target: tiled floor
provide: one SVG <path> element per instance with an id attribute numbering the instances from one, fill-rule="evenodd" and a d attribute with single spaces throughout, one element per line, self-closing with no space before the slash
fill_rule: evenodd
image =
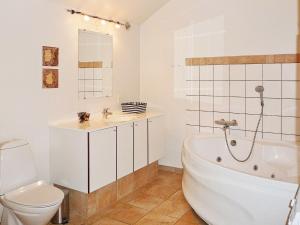
<path id="1" fill-rule="evenodd" d="M 125 197 L 104 215 L 91 221 L 90 225 L 208 225 L 198 217 L 187 203 L 183 195 L 181 188 L 181 175 L 172 172 L 160 170 L 158 176 L 154 181 L 139 189 L 135 192 Z"/>

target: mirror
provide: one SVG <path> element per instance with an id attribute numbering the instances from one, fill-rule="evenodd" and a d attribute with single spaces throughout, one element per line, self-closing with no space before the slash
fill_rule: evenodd
<path id="1" fill-rule="evenodd" d="M 108 34 L 104 34 L 91 31 L 83 30 L 79 30 L 78 47 L 79 47 L 78 68 L 79 73 L 78 78 L 78 93 L 80 99 L 84 99 L 102 97 L 107 97 L 112 96 L 112 80 L 113 58 L 113 40 L 112 36 Z"/>

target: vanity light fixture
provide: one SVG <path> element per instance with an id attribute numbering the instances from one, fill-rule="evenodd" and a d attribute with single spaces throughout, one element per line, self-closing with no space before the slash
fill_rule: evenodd
<path id="1" fill-rule="evenodd" d="M 76 11 L 72 9 L 67 9 L 67 11 L 73 15 L 74 14 L 78 14 L 83 16 L 85 21 L 89 21 L 91 17 L 92 18 L 102 21 L 101 22 L 101 24 L 104 25 L 108 22 L 108 23 L 112 23 L 116 25 L 114 26 L 118 29 L 122 26 L 124 26 L 126 29 L 127 30 L 131 27 L 130 23 L 126 22 L 124 23 L 117 21 L 109 19 L 102 18 L 97 16 L 87 14 L 80 11 Z"/>

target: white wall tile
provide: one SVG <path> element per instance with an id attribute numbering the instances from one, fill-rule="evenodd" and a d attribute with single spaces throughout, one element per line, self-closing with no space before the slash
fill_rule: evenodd
<path id="1" fill-rule="evenodd" d="M 94 89 L 93 81 L 91 80 L 85 80 L 85 91 L 93 91 Z"/>
<path id="2" fill-rule="evenodd" d="M 200 132 L 203 133 L 213 133 L 213 128 L 209 127 L 200 127 Z"/>
<path id="3" fill-rule="evenodd" d="M 200 95 L 213 95 L 213 81 L 201 81 L 200 84 Z"/>
<path id="4" fill-rule="evenodd" d="M 186 84 L 187 95 L 199 95 L 199 82 L 197 81 L 187 81 Z"/>
<path id="5" fill-rule="evenodd" d="M 288 117 L 283 117 L 282 120 L 282 132 L 285 134 L 296 134 L 300 135 L 300 118 Z"/>
<path id="6" fill-rule="evenodd" d="M 257 86 L 261 86 L 262 85 L 262 81 L 247 81 L 246 84 L 246 96 L 249 97 L 259 97 L 259 93 L 256 92 L 255 89 Z"/>
<path id="7" fill-rule="evenodd" d="M 79 80 L 78 85 L 79 92 L 85 91 L 84 90 L 85 86 L 84 88 L 84 82 L 85 84 L 84 80 Z"/>
<path id="8" fill-rule="evenodd" d="M 186 79 L 189 80 L 199 80 L 199 66 L 190 66 L 192 67 L 187 67 L 186 72 Z"/>
<path id="9" fill-rule="evenodd" d="M 197 126 L 185 126 L 185 130 L 186 136 L 193 135 L 195 135 L 199 133 L 199 127 Z"/>
<path id="10" fill-rule="evenodd" d="M 200 109 L 203 110 L 209 111 L 213 111 L 213 97 L 209 96 L 201 96 L 200 99 Z"/>
<path id="11" fill-rule="evenodd" d="M 264 64 L 263 67 L 263 79 L 266 80 L 281 80 L 281 64 Z"/>
<path id="12" fill-rule="evenodd" d="M 214 68 L 214 79 L 217 80 L 229 80 L 229 65 L 215 65 Z"/>
<path id="13" fill-rule="evenodd" d="M 94 90 L 97 91 L 102 91 L 103 89 L 103 81 L 101 80 L 94 80 Z"/>
<path id="14" fill-rule="evenodd" d="M 255 131 L 257 126 L 258 121 L 260 117 L 259 115 L 246 115 L 246 130 L 253 131 Z M 261 120 L 258 128 L 258 131 L 262 131 L 262 122 Z"/>
<path id="15" fill-rule="evenodd" d="M 230 65 L 230 80 L 245 80 L 245 65 Z"/>
<path id="16" fill-rule="evenodd" d="M 203 126 L 208 126 L 212 127 L 214 124 L 213 118 L 213 114 L 208 112 L 200 112 L 200 125 Z"/>
<path id="17" fill-rule="evenodd" d="M 264 114 L 267 115 L 276 115 L 280 116 L 281 114 L 281 99 L 264 99 Z M 260 109 L 260 106 L 259 107 Z"/>
<path id="18" fill-rule="evenodd" d="M 214 100 L 214 109 L 215 111 L 224 112 L 229 112 L 229 97 L 215 97 Z"/>
<path id="19" fill-rule="evenodd" d="M 245 113 L 245 102 L 244 98 L 239 98 L 231 97 L 230 100 L 230 111 L 236 113 Z"/>
<path id="20" fill-rule="evenodd" d="M 246 101 L 246 112 L 249 114 L 259 114 L 261 111 L 260 99 L 258 98 L 247 98 Z"/>
<path id="21" fill-rule="evenodd" d="M 213 66 L 209 65 L 207 66 L 200 66 L 200 80 L 213 80 Z"/>
<path id="22" fill-rule="evenodd" d="M 287 99 L 283 99 L 282 102 L 282 115 L 285 116 L 295 116 L 300 117 L 300 100 Z"/>
<path id="23" fill-rule="evenodd" d="M 264 116 L 263 119 L 263 132 L 282 133 L 281 132 L 281 119 L 280 117 L 268 116 Z"/>
<path id="24" fill-rule="evenodd" d="M 186 111 L 186 124 L 197 125 L 199 125 L 199 112 L 197 111 Z"/>
<path id="25" fill-rule="evenodd" d="M 229 120 L 229 113 L 219 113 L 215 112 L 214 114 L 215 120 L 221 120 L 219 119 Z M 214 124 L 216 125 L 214 126 L 220 126 L 218 125 Z"/>
<path id="26" fill-rule="evenodd" d="M 264 96 L 266 97 L 277 98 L 281 98 L 281 82 L 279 81 L 265 81 L 263 82 L 264 90 Z"/>
<path id="27" fill-rule="evenodd" d="M 187 96 L 186 99 L 186 107 L 184 108 L 188 109 L 193 110 L 198 110 L 199 108 L 199 96 Z"/>
<path id="28" fill-rule="evenodd" d="M 234 96 L 245 97 L 245 82 L 243 81 L 231 81 L 230 84 L 230 96 Z"/>
<path id="29" fill-rule="evenodd" d="M 246 131 L 246 137 L 250 139 L 251 140 L 253 140 L 255 132 L 251 131 Z M 256 136 L 256 140 L 261 140 L 262 138 L 262 132 L 257 132 Z"/>
<path id="30" fill-rule="evenodd" d="M 264 133 L 263 135 L 263 139 L 272 140 L 281 140 L 281 134 L 276 134 L 268 133 Z"/>
<path id="31" fill-rule="evenodd" d="M 300 76 L 296 74 L 300 74 L 299 71 L 299 64 L 292 63 L 290 64 L 283 64 L 282 67 L 282 79 L 285 80 L 300 80 Z"/>
<path id="32" fill-rule="evenodd" d="M 246 133 L 245 131 L 238 130 L 234 130 L 234 128 L 230 130 L 230 136 L 237 137 L 237 138 L 242 137 L 240 138 L 245 137 Z"/>
<path id="33" fill-rule="evenodd" d="M 300 96 L 300 82 L 287 81 L 283 81 L 282 84 L 282 97 L 285 98 L 299 98 Z"/>
<path id="34" fill-rule="evenodd" d="M 262 80 L 262 65 L 260 64 L 248 64 L 250 65 L 246 65 L 246 80 Z"/>
<path id="35" fill-rule="evenodd" d="M 299 142 L 300 140 L 300 136 L 290 135 L 284 135 L 283 133 L 282 138 L 282 140 L 290 142 Z"/>
<path id="36" fill-rule="evenodd" d="M 217 96 L 229 96 L 229 81 L 214 81 L 214 95 Z"/>
<path id="37" fill-rule="evenodd" d="M 243 114 L 235 114 L 231 113 L 230 116 L 230 120 L 236 120 L 238 122 L 238 126 L 235 126 L 234 129 L 246 130 L 245 129 L 245 115 Z"/>

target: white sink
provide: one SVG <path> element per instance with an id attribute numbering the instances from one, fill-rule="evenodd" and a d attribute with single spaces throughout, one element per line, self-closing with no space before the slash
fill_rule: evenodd
<path id="1" fill-rule="evenodd" d="M 124 122 L 130 121 L 135 119 L 139 117 L 136 115 L 125 115 L 121 114 L 119 115 L 112 115 L 107 117 L 109 118 L 105 119 L 105 122 L 113 123 Z"/>

